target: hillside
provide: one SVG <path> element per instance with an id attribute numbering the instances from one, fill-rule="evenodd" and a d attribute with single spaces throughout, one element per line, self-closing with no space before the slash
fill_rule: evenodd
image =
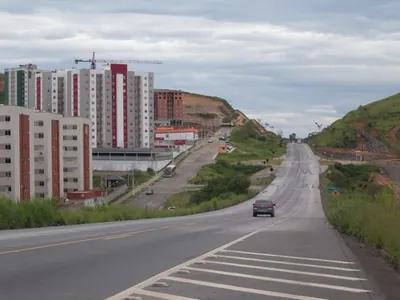
<path id="1" fill-rule="evenodd" d="M 192 123 L 201 125 L 206 124 L 214 123 L 219 124 L 223 122 L 229 122 L 236 118 L 237 113 L 233 107 L 229 104 L 227 100 L 217 97 L 213 96 L 209 96 L 186 92 L 183 92 L 183 101 L 184 119 L 185 123 Z"/>
<path id="2" fill-rule="evenodd" d="M 263 129 L 262 131 L 258 122 L 254 120 L 248 120 L 243 125 L 235 127 L 231 132 L 229 144 L 235 148 L 234 152 L 226 153 L 221 153 L 217 156 L 219 160 L 225 160 L 230 162 L 263 161 L 266 159 L 270 159 L 279 157 L 285 153 L 286 147 L 284 142 L 281 137 L 274 133 Z"/>
<path id="3" fill-rule="evenodd" d="M 342 119 L 338 120 L 318 133 L 309 135 L 306 142 L 318 148 L 340 148 L 349 150 L 356 150 L 379 154 L 385 156 L 396 156 L 400 154 L 400 94 L 396 94 L 387 98 L 376 101 L 352 111 L 345 115 Z"/>

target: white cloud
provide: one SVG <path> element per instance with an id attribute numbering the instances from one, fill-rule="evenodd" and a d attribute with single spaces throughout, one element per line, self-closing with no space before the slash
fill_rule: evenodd
<path id="1" fill-rule="evenodd" d="M 327 124 L 359 105 L 397 92 L 400 79 L 400 24 L 395 13 L 398 4 L 388 0 L 365 0 L 362 7 L 350 1 L 340 0 L 327 0 L 322 3 L 310 0 L 294 1 L 251 0 L 244 5 L 242 0 L 202 0 L 196 1 L 170 0 L 167 6 L 165 0 L 137 0 L 134 4 L 130 1 L 117 0 L 112 2 L 105 1 L 81 0 L 77 6 L 68 1 L 55 1 L 39 0 L 34 2 L 23 0 L 17 2 L 1 2 L 0 11 L 0 66 L 4 68 L 28 62 L 35 63 L 44 68 L 74 66 L 74 58 L 90 58 L 92 51 L 96 51 L 97 57 L 107 59 L 152 59 L 165 61 L 163 65 L 131 65 L 131 69 L 142 71 L 147 70 L 156 72 L 156 86 L 167 88 L 178 88 L 228 98 L 237 107 L 272 124 L 282 127 L 287 134 L 298 131 L 302 134 L 315 130 L 314 121 Z"/>
<path id="2" fill-rule="evenodd" d="M 307 113 L 311 113 L 326 114 L 336 114 L 337 112 L 337 110 L 331 105 L 314 105 L 310 107 L 305 109 L 304 111 Z"/>

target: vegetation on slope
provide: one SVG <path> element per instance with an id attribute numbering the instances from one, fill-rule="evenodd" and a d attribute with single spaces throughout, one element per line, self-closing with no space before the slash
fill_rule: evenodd
<path id="1" fill-rule="evenodd" d="M 249 176 L 265 168 L 262 166 L 258 166 L 239 164 L 231 164 L 224 161 L 219 161 L 215 163 L 203 166 L 198 173 L 189 183 L 191 184 L 206 185 L 198 191 L 194 192 L 185 192 L 172 196 L 166 203 L 167 206 L 172 206 L 188 208 L 203 203 L 203 202 L 214 201 L 215 205 L 219 205 L 220 202 L 225 203 L 229 200 L 236 199 L 241 199 L 240 201 L 244 201 L 255 195 L 253 191 L 248 191 L 251 184 Z M 238 200 L 235 200 L 234 204 L 239 204 Z"/>
<path id="2" fill-rule="evenodd" d="M 200 118 L 208 120 L 210 119 L 214 119 L 218 117 L 216 114 L 212 113 L 188 113 L 188 115 L 191 115 L 196 116 Z"/>
<path id="3" fill-rule="evenodd" d="M 247 165 L 239 163 L 235 164 L 231 164 L 225 161 L 218 161 L 215 163 L 206 165 L 202 167 L 196 176 L 189 181 L 190 184 L 207 184 L 209 181 L 218 180 L 222 178 L 232 176 L 238 174 L 248 177 L 253 174 L 260 171 L 266 167 L 259 165 Z"/>
<path id="4" fill-rule="evenodd" d="M 393 186 L 377 186 L 374 182 L 370 180 L 372 174 L 380 169 L 371 165 L 343 165 L 336 163 L 331 165 L 322 177 L 321 182 L 324 189 L 321 190 L 325 212 L 330 223 L 341 232 L 355 237 L 379 249 L 383 249 L 388 254 L 393 265 L 398 268 L 400 257 L 400 237 L 398 233 L 400 226 L 400 204 L 397 198 L 395 190 Z M 335 196 L 327 191 L 329 186 L 337 186 L 341 187 L 340 194 Z"/>
<path id="5" fill-rule="evenodd" d="M 357 137 L 357 132 L 356 128 L 363 130 L 385 143 L 388 147 L 398 151 L 400 150 L 400 136 L 394 128 L 400 124 L 400 93 L 392 96 L 369 104 L 352 111 L 345 115 L 342 119 L 338 120 L 317 134 L 310 134 L 307 140 L 309 144 L 313 144 L 317 146 L 324 147 L 354 148 L 361 142 Z"/>
<path id="6" fill-rule="evenodd" d="M 281 156 L 285 153 L 286 147 L 281 137 L 270 131 L 266 131 L 261 134 L 258 127 L 252 120 L 248 121 L 242 126 L 235 127 L 230 134 L 230 139 L 229 143 L 235 148 L 233 152 L 229 153 L 220 153 L 217 157 L 218 160 L 225 160 L 231 162 L 242 162 L 252 160 L 263 160 Z"/>

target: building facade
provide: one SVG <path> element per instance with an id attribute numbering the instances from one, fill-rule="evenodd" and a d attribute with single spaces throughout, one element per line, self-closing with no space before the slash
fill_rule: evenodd
<path id="1" fill-rule="evenodd" d="M 199 139 L 198 129 L 192 128 L 184 128 L 162 127 L 157 127 L 155 130 L 156 135 L 155 138 L 155 147 L 162 147 L 168 148 L 182 145 L 191 144 L 195 141 Z"/>
<path id="2" fill-rule="evenodd" d="M 20 67 L 5 69 L 4 79 L 5 77 L 4 98 L 4 104 L 8 105 L 12 105 L 24 107 L 28 107 L 32 108 L 34 104 L 33 100 L 35 85 L 34 78 L 35 80 L 35 73 L 37 70 L 37 66 L 33 64 L 27 64 L 18 66 Z"/>
<path id="3" fill-rule="evenodd" d="M 64 197 L 66 193 L 92 189 L 91 162 L 90 120 L 74 117 L 63 119 L 62 115 L 46 113 L 23 107 L 0 105 L 0 195 L 19 201 L 25 201 L 31 199 L 60 198 Z"/>
<path id="4" fill-rule="evenodd" d="M 35 65 L 29 83 L 16 85 L 14 80 L 16 72 L 26 72 L 28 67 L 22 66 L 23 70 L 13 69 L 6 78 L 5 86 L 7 92 L 5 104 L 22 106 L 53 113 L 61 114 L 65 117 L 83 117 L 91 120 L 91 139 L 93 148 L 131 148 L 135 147 L 150 148 L 154 145 L 154 73 L 128 71 L 127 64 L 111 64 L 102 70 L 80 69 L 64 69 L 49 71 L 38 71 Z M 24 90 L 18 92 L 19 86 L 29 86 L 29 93 Z M 23 99 L 18 95 L 24 95 Z M 7 78 L 12 78 L 11 82 Z"/>
<path id="5" fill-rule="evenodd" d="M 178 123 L 182 121 L 184 116 L 183 109 L 183 100 L 182 91 L 173 90 L 157 89 L 155 92 L 154 101 L 155 111 L 154 116 L 157 123 L 164 121 L 169 121 L 171 125 L 179 125 Z"/>

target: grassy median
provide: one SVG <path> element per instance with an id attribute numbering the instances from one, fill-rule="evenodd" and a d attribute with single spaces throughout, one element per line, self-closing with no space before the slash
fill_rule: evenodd
<path id="1" fill-rule="evenodd" d="M 324 209 L 330 224 L 336 228 L 341 232 L 359 239 L 377 248 L 385 251 L 390 258 L 390 261 L 395 268 L 399 268 L 400 254 L 400 204 L 395 190 L 393 186 L 378 186 L 370 179 L 372 174 L 378 171 L 377 167 L 369 165 L 342 165 L 338 162 L 333 165 L 329 166 L 328 170 L 321 177 L 321 183 L 323 187 L 322 194 Z M 341 189 L 339 195 L 334 195 L 328 191 L 328 187 L 339 186 Z"/>
<path id="2" fill-rule="evenodd" d="M 178 205 L 176 210 L 162 210 L 158 211 L 135 208 L 122 205 L 107 205 L 90 208 L 70 209 L 60 209 L 51 201 L 43 200 L 22 202 L 17 204 L 12 202 L 8 199 L 0 198 L 0 229 L 7 229 L 28 228 L 52 226 L 69 225 L 104 222 L 132 220 L 167 217 L 171 217 L 188 215 L 202 213 L 221 209 L 238 204 L 247 200 L 255 195 L 255 191 L 249 190 L 240 194 L 230 193 L 208 199 L 189 205 L 182 206 Z"/>

